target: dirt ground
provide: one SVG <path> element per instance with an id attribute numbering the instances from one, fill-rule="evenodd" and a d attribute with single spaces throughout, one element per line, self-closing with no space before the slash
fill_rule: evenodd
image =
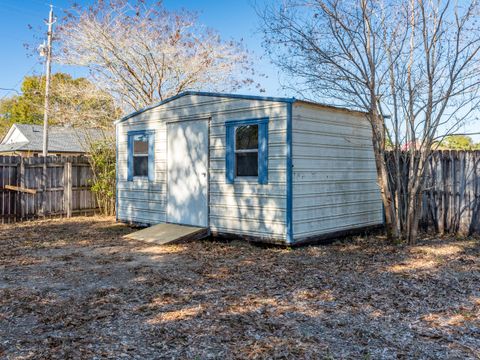
<path id="1" fill-rule="evenodd" d="M 123 358 L 128 359 L 172 358 L 185 359 L 274 358 L 379 359 L 401 358 L 434 359 L 443 358 L 480 358 L 480 239 L 428 239 L 413 247 L 386 244 L 381 237 L 353 238 L 346 243 L 295 249 L 263 248 L 239 242 L 221 243 L 207 241 L 164 247 L 135 243 L 121 238 L 132 229 L 109 218 L 89 218 L 50 220 L 0 226 L 0 358 L 13 359 Z"/>

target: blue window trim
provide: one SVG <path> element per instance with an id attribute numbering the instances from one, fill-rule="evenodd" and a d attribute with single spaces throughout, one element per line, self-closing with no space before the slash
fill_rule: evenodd
<path id="1" fill-rule="evenodd" d="M 291 244 L 294 242 L 293 233 L 293 166 L 292 143 L 292 103 L 287 103 L 287 112 L 286 135 L 286 202 L 286 240 L 287 244 Z"/>
<path id="2" fill-rule="evenodd" d="M 134 178 L 148 178 L 149 181 L 154 181 L 154 147 L 155 149 L 154 141 L 155 139 L 154 134 L 154 130 L 137 130 L 133 131 L 129 131 L 127 134 L 128 138 L 128 150 L 127 173 L 127 180 L 132 182 Z M 133 177 L 133 137 L 137 135 L 143 135 L 148 137 L 148 177 Z"/>
<path id="3" fill-rule="evenodd" d="M 263 118 L 258 118 L 239 120 L 230 120 L 225 122 L 226 130 L 226 183 L 233 184 L 235 180 L 235 128 L 239 126 L 248 125 L 258 125 L 258 176 L 257 180 L 259 184 L 268 184 L 268 124 L 269 120 L 268 116 Z"/>

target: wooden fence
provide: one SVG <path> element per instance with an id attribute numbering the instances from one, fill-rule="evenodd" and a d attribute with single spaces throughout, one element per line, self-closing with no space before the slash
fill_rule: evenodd
<path id="1" fill-rule="evenodd" d="M 23 158 L 18 156 L 0 156 L 0 218 L 2 223 L 19 221 L 41 217 L 87 215 L 95 213 L 98 209 L 95 197 L 90 188 L 90 181 L 92 177 L 92 170 L 86 157 L 69 157 L 47 156 L 46 191 L 43 190 L 43 175 L 44 157 Z"/>
<path id="2" fill-rule="evenodd" d="M 440 233 L 456 233 L 460 235 L 466 235 L 480 232 L 480 151 L 461 151 L 446 150 L 442 151 L 434 151 L 429 160 L 429 165 L 427 170 L 426 187 L 422 197 L 422 210 L 420 223 L 424 230 L 434 231 Z"/>
<path id="3" fill-rule="evenodd" d="M 87 215 L 97 212 L 98 208 L 95 197 L 90 188 L 90 181 L 92 177 L 92 170 L 86 157 L 66 157 L 48 156 L 47 163 L 46 191 L 43 191 L 42 181 L 43 167 L 43 157 L 22 158 L 17 156 L 0 156 L 0 218 L 2 223 L 48 216 L 60 216 Z M 427 171 L 427 185 L 423 195 L 421 224 L 425 229 L 429 228 L 440 233 L 449 232 L 463 234 L 480 233 L 480 151 L 435 151 L 429 160 L 429 167 Z"/>

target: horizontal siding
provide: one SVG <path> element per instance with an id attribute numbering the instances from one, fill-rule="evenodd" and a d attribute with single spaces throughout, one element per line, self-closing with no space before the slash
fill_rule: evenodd
<path id="1" fill-rule="evenodd" d="M 316 171 L 311 170 L 299 170 L 294 167 L 293 176 L 293 186 L 300 185 L 309 185 L 316 187 L 318 183 L 332 182 L 337 183 L 350 184 L 357 181 L 366 183 L 376 181 L 376 174 L 369 170 L 351 170 L 339 167 L 338 169 L 320 169 Z"/>
<path id="2" fill-rule="evenodd" d="M 231 233 L 246 236 L 252 236 L 264 238 L 269 238 L 277 240 L 284 240 L 285 236 L 285 229 L 284 222 L 273 222 L 259 221 L 259 220 L 252 222 L 251 220 L 230 216 L 214 214 L 210 214 L 210 219 L 211 223 L 210 227 L 213 233 Z"/>
<path id="3" fill-rule="evenodd" d="M 296 199 L 301 202 L 302 208 L 297 211 L 309 210 L 307 211 L 319 209 L 342 206 L 350 204 L 357 204 L 360 202 L 369 202 L 373 196 L 375 196 L 378 191 L 378 187 L 374 189 L 364 189 L 361 191 L 343 190 L 328 193 L 319 191 L 312 191 L 295 194 Z"/>
<path id="4" fill-rule="evenodd" d="M 212 231 L 285 240 L 286 178 L 285 174 L 286 140 L 286 107 L 284 103 L 238 99 L 209 97 L 190 95 L 178 99 L 140 114 L 118 125 L 118 203 L 120 220 L 151 224 L 168 221 L 166 217 L 168 176 L 167 165 L 167 123 L 171 122 L 210 118 L 210 146 L 209 191 L 210 213 L 209 221 Z M 225 180 L 225 121 L 269 117 L 269 136 L 268 161 L 269 183 L 261 186 L 255 181 L 244 179 L 236 180 L 235 184 L 227 184 Z M 131 182 L 126 181 L 127 173 L 127 132 L 133 130 L 155 129 L 155 182 L 139 180 Z"/>
<path id="5" fill-rule="evenodd" d="M 166 166 L 166 123 L 159 121 L 153 121 L 153 119 L 147 125 L 138 123 L 134 121 L 130 121 L 117 125 L 117 147 L 118 151 L 117 160 L 117 194 L 118 218 L 123 221 L 145 224 L 148 225 L 166 222 L 166 183 L 167 179 Z M 153 130 L 155 138 L 154 143 L 154 147 L 155 156 L 154 161 L 155 167 L 154 181 L 149 181 L 145 179 L 135 179 L 132 181 L 127 181 L 127 164 L 128 154 L 127 133 L 131 131 L 144 129 Z"/>
<path id="6" fill-rule="evenodd" d="M 294 193 L 296 198 L 311 196 L 316 196 L 323 195 L 355 192 L 356 193 L 375 191 L 378 191 L 378 187 L 376 183 L 368 179 L 366 180 L 362 180 L 342 179 L 342 181 L 336 181 L 334 182 L 330 181 L 314 183 L 307 187 L 299 182 L 294 182 Z"/>
<path id="7" fill-rule="evenodd" d="M 360 201 L 343 202 L 318 205 L 302 206 L 302 208 L 295 211 L 295 217 L 298 223 L 305 223 L 314 222 L 320 219 L 324 220 L 330 218 L 338 218 L 347 217 L 353 214 L 363 212 L 375 212 L 378 208 L 378 204 L 370 201 L 363 204 L 360 210 L 359 207 Z"/>
<path id="8" fill-rule="evenodd" d="M 129 209 L 119 208 L 118 220 L 129 223 L 133 223 L 145 225 L 149 225 L 161 223 L 165 223 L 166 219 L 164 212 L 146 212 L 141 209 Z"/>
<path id="9" fill-rule="evenodd" d="M 341 217 L 333 217 L 322 219 L 321 227 L 311 221 L 305 222 L 298 222 L 296 226 L 300 228 L 295 231 L 295 240 L 299 241 L 306 238 L 318 236 L 324 234 L 334 233 L 340 231 L 352 230 L 380 224 L 383 213 L 381 209 L 374 212 L 367 211 L 350 214 L 345 214 Z"/>
<path id="10" fill-rule="evenodd" d="M 272 180 L 269 180 L 269 183 L 262 186 L 258 186 L 250 181 L 238 181 L 233 184 L 226 184 L 224 179 L 217 182 L 210 181 L 210 195 L 218 195 L 224 197 L 226 202 L 228 197 L 231 201 L 232 198 L 238 199 L 240 203 L 252 198 L 257 198 L 261 201 L 265 201 L 269 199 L 269 197 L 276 197 L 285 199 L 285 193 L 284 182 Z M 249 194 L 249 196 L 241 196 L 235 197 L 234 194 Z M 280 207 L 284 209 L 284 206 Z"/>
<path id="11" fill-rule="evenodd" d="M 296 143 L 296 148 L 297 152 L 293 154 L 293 159 L 298 158 L 309 158 L 313 157 L 334 159 L 353 158 L 371 158 L 371 144 L 358 145 L 354 144 L 348 144 L 326 145 L 321 143 L 320 138 L 318 143 L 308 143 L 300 141 Z M 322 142 L 325 143 L 329 141 L 325 140 Z"/>
<path id="12" fill-rule="evenodd" d="M 118 198 L 118 205 L 120 208 L 129 209 L 129 208 L 136 209 L 141 209 L 151 211 L 155 211 L 166 212 L 164 211 L 166 204 L 164 196 L 161 200 L 154 199 L 140 200 L 135 198 L 131 198 L 126 196 L 123 196 Z"/>
<path id="13" fill-rule="evenodd" d="M 350 170 L 355 171 L 371 171 L 376 169 L 375 160 L 371 158 L 363 158 L 361 157 L 357 159 L 353 157 L 345 159 L 328 158 L 310 156 L 306 158 L 296 158 L 295 164 L 297 169 L 304 170 L 318 169 L 331 170 L 338 170 L 339 167 Z"/>
<path id="14" fill-rule="evenodd" d="M 376 170 L 372 147 L 370 126 L 362 116 L 342 111 L 328 111 L 305 105 L 294 105 L 292 137 L 293 169 L 293 224 L 294 240 L 298 241 L 310 237 L 368 226 L 382 223 L 383 217 L 379 191 L 376 181 Z"/>

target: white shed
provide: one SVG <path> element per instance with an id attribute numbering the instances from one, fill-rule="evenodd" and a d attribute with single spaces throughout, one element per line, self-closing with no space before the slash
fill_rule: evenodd
<path id="1" fill-rule="evenodd" d="M 201 92 L 185 92 L 124 117 L 116 123 L 117 153 L 117 220 L 124 222 L 145 225 L 164 223 L 174 223 L 208 228 L 213 236 L 233 236 L 247 240 L 286 244 L 306 243 L 383 224 L 383 212 L 379 189 L 376 180 L 376 171 L 371 138 L 371 128 L 363 113 L 335 107 L 288 98 L 263 97 Z"/>

